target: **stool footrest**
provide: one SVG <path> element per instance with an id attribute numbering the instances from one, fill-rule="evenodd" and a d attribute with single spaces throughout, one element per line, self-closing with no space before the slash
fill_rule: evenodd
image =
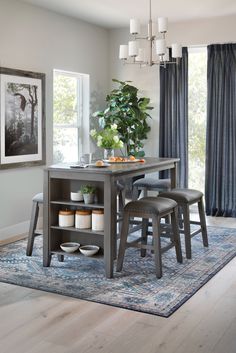
<path id="1" fill-rule="evenodd" d="M 131 227 L 129 229 L 129 234 L 133 233 L 141 229 L 142 227 L 141 223 L 140 225 L 135 225 L 137 226 Z"/>
<path id="2" fill-rule="evenodd" d="M 37 231 L 35 231 L 34 234 L 36 236 L 43 235 L 43 232 Z"/>
<path id="3" fill-rule="evenodd" d="M 194 221 L 190 220 L 190 224 L 199 225 L 201 225 L 201 222 L 199 221 Z"/>
<path id="4" fill-rule="evenodd" d="M 198 229 L 190 233 L 190 236 L 191 238 L 197 234 L 201 233 L 202 232 L 201 228 Z M 185 234 L 185 231 L 181 229 L 178 231 L 182 234 Z"/>
<path id="5" fill-rule="evenodd" d="M 154 250 L 154 246 L 151 244 L 142 244 L 137 242 L 142 240 L 142 237 L 131 242 L 126 243 L 126 248 L 132 247 L 133 248 L 139 248 L 149 250 Z M 172 242 L 166 245 L 161 248 L 161 253 L 163 253 L 167 251 L 176 245 Z"/>

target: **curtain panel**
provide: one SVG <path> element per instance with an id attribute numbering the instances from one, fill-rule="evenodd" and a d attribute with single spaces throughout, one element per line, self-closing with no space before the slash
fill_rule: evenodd
<path id="1" fill-rule="evenodd" d="M 206 144 L 206 164 L 205 187 L 206 209 L 207 215 L 218 216 L 236 217 L 236 44 L 208 45 L 207 90 L 208 88 L 207 101 L 207 121 Z"/>
<path id="2" fill-rule="evenodd" d="M 159 148 L 159 153 L 160 157 L 176 157 L 180 158 L 180 162 L 178 166 L 177 185 L 180 187 L 187 187 L 188 183 L 188 52 L 185 46 L 182 51 L 182 59 L 178 65 L 170 64 L 165 68 L 160 66 L 160 125 Z M 165 172 L 162 172 L 160 177 L 164 178 L 168 177 Z"/>

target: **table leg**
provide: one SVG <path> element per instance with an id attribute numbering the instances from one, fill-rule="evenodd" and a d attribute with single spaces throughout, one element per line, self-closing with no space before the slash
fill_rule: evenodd
<path id="1" fill-rule="evenodd" d="M 104 258 L 106 277 L 111 278 L 113 277 L 113 273 L 114 253 L 116 250 L 116 214 L 117 210 L 116 199 L 116 184 L 113 178 L 108 175 L 104 183 L 104 214 L 105 218 L 104 231 Z"/>
<path id="2" fill-rule="evenodd" d="M 171 185 L 171 187 L 172 189 L 177 187 L 177 164 L 175 161 L 174 165 L 175 163 L 175 167 L 170 169 Z"/>
<path id="3" fill-rule="evenodd" d="M 45 267 L 49 267 L 50 265 L 51 260 L 51 256 L 49 252 L 50 247 L 49 230 L 49 182 L 48 177 L 49 179 L 49 173 L 45 169 L 44 174 L 44 180 L 43 201 L 43 266 Z"/>

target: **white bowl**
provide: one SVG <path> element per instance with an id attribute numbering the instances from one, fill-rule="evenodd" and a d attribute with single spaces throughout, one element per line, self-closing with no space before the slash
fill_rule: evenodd
<path id="1" fill-rule="evenodd" d="M 75 192 L 71 192 L 70 195 L 72 201 L 83 201 L 83 196 L 81 192 L 82 191 L 79 191 Z"/>
<path id="2" fill-rule="evenodd" d="M 71 242 L 68 242 L 60 244 L 61 249 L 66 252 L 68 253 L 72 253 L 76 251 L 76 249 L 77 251 L 80 245 L 79 243 Z"/>
<path id="3" fill-rule="evenodd" d="M 86 246 L 81 246 L 79 249 L 82 254 L 86 256 L 92 256 L 98 252 L 99 251 L 99 247 L 95 245 L 84 245 Z"/>

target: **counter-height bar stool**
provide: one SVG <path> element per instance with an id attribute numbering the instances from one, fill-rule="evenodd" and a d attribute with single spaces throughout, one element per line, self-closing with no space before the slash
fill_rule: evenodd
<path id="1" fill-rule="evenodd" d="M 133 184 L 133 188 L 132 199 L 134 201 L 138 199 L 141 190 L 142 192 L 143 190 L 143 197 L 147 197 L 148 195 L 148 191 L 159 191 L 157 192 L 169 191 L 171 188 L 171 180 L 169 179 L 162 179 L 147 177 L 136 180 Z"/>
<path id="2" fill-rule="evenodd" d="M 119 249 L 117 263 L 117 270 L 118 272 L 122 270 L 125 252 L 126 248 L 131 247 L 136 247 L 141 249 L 141 256 L 146 256 L 146 249 L 153 250 L 154 255 L 157 279 L 162 277 L 162 266 L 161 253 L 175 246 L 177 261 L 181 263 L 182 261 L 182 256 L 178 225 L 178 207 L 176 202 L 170 199 L 159 197 L 146 197 L 136 201 L 132 201 L 125 205 L 124 210 L 124 217 L 121 232 Z M 129 225 L 132 217 L 137 217 L 142 218 L 142 234 L 139 238 L 129 242 L 127 241 L 129 232 Z M 171 214 L 170 236 L 171 240 L 169 244 L 161 248 L 161 218 Z M 152 234 L 153 240 L 152 244 L 147 244 L 148 224 L 150 218 L 152 221 Z"/>
<path id="3" fill-rule="evenodd" d="M 208 247 L 208 239 L 206 223 L 204 208 L 203 199 L 203 193 L 197 190 L 191 189 L 172 189 L 171 191 L 165 192 L 160 195 L 164 198 L 167 198 L 176 201 L 182 214 L 183 220 L 183 229 L 180 229 L 180 232 L 184 234 L 185 240 L 186 257 L 190 260 L 192 256 L 191 245 L 191 237 L 192 237 L 199 233 L 202 233 L 202 238 L 204 247 Z M 196 203 L 198 204 L 199 221 L 190 220 L 190 206 Z M 191 224 L 192 224 L 201 226 L 191 232 Z"/>
<path id="4" fill-rule="evenodd" d="M 38 218 L 39 210 L 39 205 L 42 204 L 43 204 L 43 193 L 39 193 L 35 195 L 32 200 L 33 202 L 31 213 L 30 225 L 29 230 L 27 246 L 26 253 L 27 256 L 31 256 L 32 254 L 33 249 L 34 241 L 35 236 L 40 235 L 42 235 L 42 233 L 36 230 Z"/>
<path id="5" fill-rule="evenodd" d="M 157 191 L 159 195 L 162 192 L 171 190 L 171 180 L 169 179 L 161 179 L 149 177 L 143 177 L 133 182 L 132 199 L 134 201 L 138 199 L 140 195 L 141 191 L 142 193 L 142 197 L 147 197 L 148 195 L 148 191 Z M 138 230 L 140 227 L 139 222 L 133 220 L 133 224 L 137 224 L 136 229 Z M 167 215 L 166 222 L 168 222 L 169 215 L 168 217 Z"/>

